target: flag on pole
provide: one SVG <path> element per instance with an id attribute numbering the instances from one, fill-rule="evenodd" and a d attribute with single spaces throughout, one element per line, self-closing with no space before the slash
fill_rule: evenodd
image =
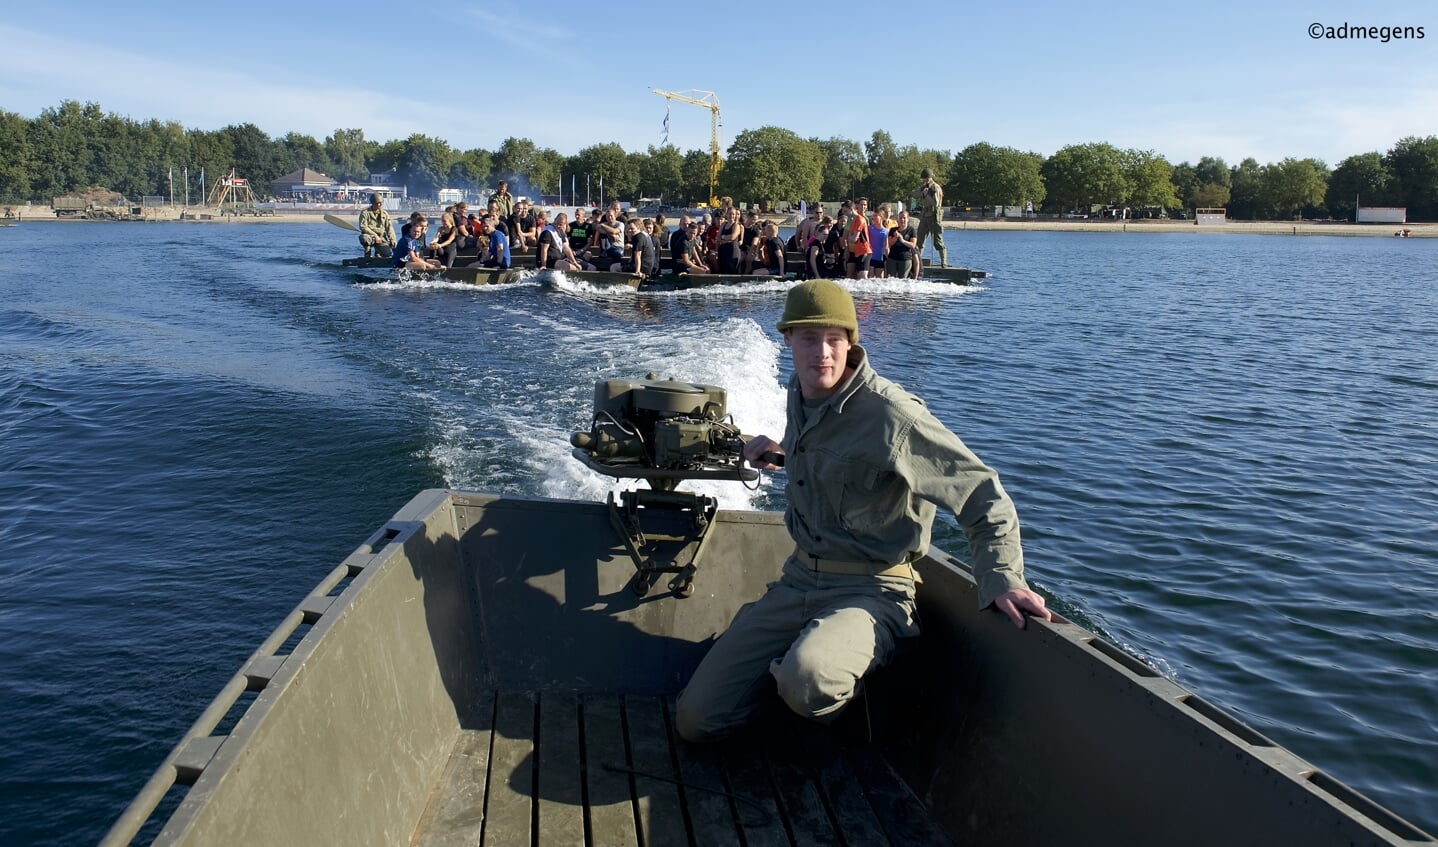
<path id="1" fill-rule="evenodd" d="M 662 143 L 666 144 L 668 143 L 670 127 L 670 105 L 666 102 L 666 114 L 663 123 L 663 130 Z"/>

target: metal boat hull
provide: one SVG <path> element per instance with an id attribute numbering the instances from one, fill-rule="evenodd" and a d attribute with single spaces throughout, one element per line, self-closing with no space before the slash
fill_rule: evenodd
<path id="1" fill-rule="evenodd" d="M 602 504 L 432 490 L 421 493 L 338 566 L 262 645 L 172 753 L 105 841 L 126 844 L 174 783 L 191 786 L 154 843 L 205 845 L 255 844 L 574 843 L 586 824 L 597 841 L 615 837 L 606 827 L 639 828 L 643 844 L 712 825 L 741 830 L 758 824 L 745 795 L 718 806 L 696 786 L 698 761 L 735 762 L 736 748 L 650 747 L 643 739 L 670 737 L 664 709 L 740 606 L 762 594 L 792 546 L 778 514 L 719 511 L 689 599 L 657 591 L 642 599 L 626 588 L 634 570 Z M 874 730 L 872 742 L 850 752 L 873 766 L 850 768 L 863 779 L 892 772 L 908 786 L 861 789 L 858 796 L 891 843 L 1035 844 L 1433 844 L 1428 836 L 1078 625 L 1062 620 L 1017 630 L 995 612 L 976 609 L 975 586 L 966 568 L 935 548 L 918 562 L 923 637 L 869 683 L 864 708 Z M 855 788 L 772 757 L 756 765 L 775 794 L 766 801 L 796 834 L 806 817 L 799 789 L 823 793 L 832 812 Z M 578 719 L 596 744 L 608 730 L 631 732 L 630 742 L 610 740 L 621 764 L 581 751 Z M 246 690 L 259 692 L 227 735 L 213 729 Z M 747 792 L 742 761 L 726 778 L 733 793 Z M 682 815 L 662 798 L 688 798 Z M 921 821 L 894 808 L 920 809 Z"/>

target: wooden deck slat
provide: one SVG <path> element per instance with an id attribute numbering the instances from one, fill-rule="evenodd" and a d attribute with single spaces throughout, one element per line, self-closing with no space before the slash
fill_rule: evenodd
<path id="1" fill-rule="evenodd" d="M 414 847 L 468 847 L 480 844 L 485 820 L 485 794 L 488 776 L 494 705 L 494 695 L 487 695 L 476 712 L 483 717 L 483 728 L 462 731 L 440 780 L 439 789 L 422 819 L 413 842 Z"/>
<path id="2" fill-rule="evenodd" d="M 724 746 L 724 760 L 726 776 L 736 798 L 736 811 L 746 844 L 750 847 L 790 847 L 790 843 L 762 756 L 762 751 L 753 741 L 727 743 Z"/>
<path id="3" fill-rule="evenodd" d="M 835 832 L 814 780 L 797 762 L 793 751 L 782 751 L 780 755 L 769 755 L 769 763 L 772 779 L 783 805 L 794 847 L 842 847 L 841 837 Z"/>
<path id="4" fill-rule="evenodd" d="M 485 838 L 485 844 L 529 845 L 532 837 L 535 709 L 536 699 L 534 693 L 506 692 L 499 693 L 496 712 Z"/>
<path id="5" fill-rule="evenodd" d="M 543 692 L 540 696 L 540 726 L 538 742 L 538 824 L 539 844 L 580 845 L 585 843 L 583 786 L 580 756 L 579 699 L 576 694 Z"/>
<path id="6" fill-rule="evenodd" d="M 819 789 L 823 794 L 846 843 L 852 847 L 864 845 L 882 845 L 888 843 L 888 838 L 869 801 L 862 786 L 847 768 L 836 750 L 829 748 L 811 751 L 809 761 Z"/>
<path id="7" fill-rule="evenodd" d="M 724 781 L 722 757 L 719 746 L 678 743 L 675 748 L 684 789 L 684 796 L 692 828 L 693 840 L 696 847 L 739 847 L 740 841 L 727 786 Z"/>
<path id="8" fill-rule="evenodd" d="M 630 766 L 624 738 L 621 702 L 618 696 L 602 695 L 587 695 L 583 702 L 583 722 L 586 766 L 585 770 L 592 844 L 596 847 L 635 847 L 640 844 L 635 825 L 634 809 L 628 770 Z"/>
<path id="9" fill-rule="evenodd" d="M 952 847 L 952 843 L 927 815 L 922 805 L 884 758 L 872 749 L 846 750 L 845 757 L 851 770 L 863 785 L 869 800 L 891 843 L 908 847 Z"/>
<path id="10" fill-rule="evenodd" d="M 917 798 L 875 748 L 839 749 L 829 732 L 803 724 L 747 735 L 715 745 L 690 745 L 673 734 L 671 705 L 661 698 L 565 692 L 501 692 L 487 696 L 458 738 L 412 840 L 413 847 L 459 847 L 465 845 L 592 847 L 867 847 L 886 844 L 907 847 L 953 847 Z"/>
<path id="11" fill-rule="evenodd" d="M 634 772 L 636 805 L 643 843 L 647 847 L 686 847 L 689 842 L 669 738 L 664 704 L 656 698 L 626 697 L 625 702 L 626 724 Z"/>

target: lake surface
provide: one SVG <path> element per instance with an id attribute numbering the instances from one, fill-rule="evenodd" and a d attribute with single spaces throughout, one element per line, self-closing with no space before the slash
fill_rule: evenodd
<path id="1" fill-rule="evenodd" d="M 732 412 L 746 431 L 781 435 L 788 362 L 773 326 L 782 310 L 783 284 L 641 296 L 539 282 L 487 289 L 435 283 L 367 283 L 337 264 L 355 248 L 352 235 L 324 225 L 26 223 L 0 232 L 0 844 L 79 844 L 98 839 L 220 687 L 314 584 L 421 487 L 448 486 L 561 497 L 600 498 L 612 485 L 569 458 L 568 433 L 587 426 L 594 380 L 656 374 L 728 386 Z M 856 283 L 863 341 L 877 370 L 915 392 L 1001 474 L 1021 513 L 1030 579 L 1057 607 L 1414 823 L 1438 832 L 1438 240 L 1173 234 L 949 232 L 950 257 L 995 274 L 985 286 Z M 716 484 L 708 491 L 729 508 L 783 508 L 781 493 Z M 945 521 L 934 543 L 960 553 L 963 537 Z"/>

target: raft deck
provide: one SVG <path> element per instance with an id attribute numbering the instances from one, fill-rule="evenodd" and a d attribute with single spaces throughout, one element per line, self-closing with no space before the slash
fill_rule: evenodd
<path id="1" fill-rule="evenodd" d="M 869 744 L 836 742 L 834 734 L 785 722 L 765 733 L 717 745 L 690 745 L 675 738 L 670 699 L 567 692 L 502 691 L 485 697 L 457 740 L 412 842 L 417 847 L 489 844 L 695 845 L 951 845 L 900 777 Z"/>

